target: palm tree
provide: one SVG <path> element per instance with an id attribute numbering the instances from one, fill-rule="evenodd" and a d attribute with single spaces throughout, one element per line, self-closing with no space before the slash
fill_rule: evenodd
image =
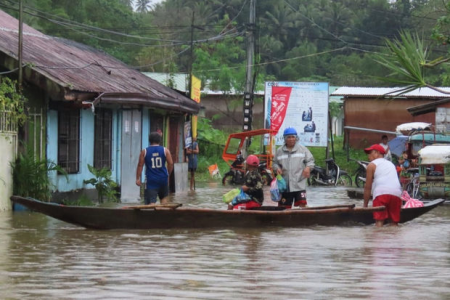
<path id="1" fill-rule="evenodd" d="M 445 94 L 450 94 L 449 93 L 427 83 L 424 72 L 426 68 L 431 68 L 450 61 L 450 57 L 440 57 L 432 61 L 428 61 L 429 51 L 424 45 L 421 38 L 416 34 L 414 35 L 408 32 L 400 32 L 400 38 L 393 41 L 387 40 L 386 41 L 387 46 L 392 55 L 388 56 L 378 56 L 377 61 L 382 65 L 392 71 L 391 75 L 386 78 L 379 78 L 382 80 L 401 85 L 405 87 L 395 93 L 403 94 L 422 87 L 427 87 L 429 88 Z"/>
<path id="2" fill-rule="evenodd" d="M 147 13 L 149 11 L 150 1 L 151 0 L 136 0 L 136 10 L 141 13 Z"/>

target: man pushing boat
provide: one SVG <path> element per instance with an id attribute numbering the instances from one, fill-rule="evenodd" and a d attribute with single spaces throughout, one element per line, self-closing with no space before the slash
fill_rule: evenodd
<path id="1" fill-rule="evenodd" d="M 391 219 L 393 225 L 397 225 L 400 221 L 400 214 L 402 201 L 400 197 L 402 192 L 396 169 L 393 163 L 384 158 L 385 150 L 382 145 L 377 144 L 365 149 L 367 155 L 370 162 L 367 168 L 366 182 L 364 188 L 364 207 L 368 207 L 368 203 L 372 194 L 374 207 L 385 206 L 385 210 L 381 211 L 377 211 L 373 213 L 374 218 L 377 226 L 382 227 L 386 219 Z"/>

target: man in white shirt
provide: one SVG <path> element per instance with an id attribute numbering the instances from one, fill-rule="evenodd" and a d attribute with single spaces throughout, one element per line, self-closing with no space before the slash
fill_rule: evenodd
<path id="1" fill-rule="evenodd" d="M 385 152 L 384 148 L 380 144 L 376 144 L 364 150 L 368 155 L 368 159 L 370 162 L 367 168 L 366 177 L 366 182 L 364 186 L 364 207 L 368 207 L 368 204 L 371 194 L 373 199 L 373 207 L 384 206 L 386 209 L 382 211 L 378 211 L 373 213 L 376 222 L 376 226 L 381 227 L 384 225 L 386 219 L 390 219 L 393 225 L 398 225 L 400 218 L 400 214 L 402 201 L 400 197 L 402 192 L 396 169 L 393 163 L 384 158 Z"/>

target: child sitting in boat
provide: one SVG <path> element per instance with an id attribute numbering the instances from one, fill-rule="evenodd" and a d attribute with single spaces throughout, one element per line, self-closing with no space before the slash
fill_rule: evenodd
<path id="1" fill-rule="evenodd" d="M 244 177 L 244 184 L 241 188 L 244 193 L 248 195 L 250 199 L 246 199 L 241 202 L 234 201 L 229 205 L 229 209 L 249 209 L 255 207 L 260 207 L 262 204 L 264 199 L 263 188 L 263 182 L 260 174 L 258 168 L 259 164 L 259 160 L 257 156 L 253 155 L 249 155 L 246 160 L 247 171 Z"/>
<path id="2" fill-rule="evenodd" d="M 399 157 L 398 162 L 397 170 L 402 187 L 404 187 L 409 183 L 410 179 L 410 175 L 407 171 L 410 167 L 410 162 L 408 159 L 408 155 L 406 151 L 403 151 L 402 156 Z"/>
<path id="3" fill-rule="evenodd" d="M 401 176 L 408 176 L 407 172 L 405 172 L 409 169 L 410 165 L 410 161 L 408 159 L 408 155 L 406 151 L 405 150 L 400 158 L 399 156 L 398 163 L 399 168 L 398 171 L 399 171 Z"/>

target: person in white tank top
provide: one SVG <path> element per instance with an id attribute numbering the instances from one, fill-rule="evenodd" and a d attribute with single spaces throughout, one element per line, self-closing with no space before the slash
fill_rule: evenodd
<path id="1" fill-rule="evenodd" d="M 382 140 L 380 144 L 384 149 L 385 151 L 384 158 L 390 161 L 392 161 L 392 157 L 390 149 L 388 143 L 388 139 L 387 135 L 383 135 L 382 138 Z"/>
<path id="2" fill-rule="evenodd" d="M 366 181 L 364 188 L 364 207 L 368 207 L 369 200 L 372 195 L 374 207 L 381 206 L 385 206 L 385 211 L 374 212 L 374 218 L 376 222 L 376 226 L 382 227 L 387 219 L 389 219 L 393 225 L 397 225 L 400 220 L 401 200 L 401 196 L 402 190 L 395 166 L 391 162 L 384 158 L 385 150 L 381 145 L 377 144 L 365 149 L 365 151 L 368 155 L 368 159 L 370 162 L 367 168 Z"/>

